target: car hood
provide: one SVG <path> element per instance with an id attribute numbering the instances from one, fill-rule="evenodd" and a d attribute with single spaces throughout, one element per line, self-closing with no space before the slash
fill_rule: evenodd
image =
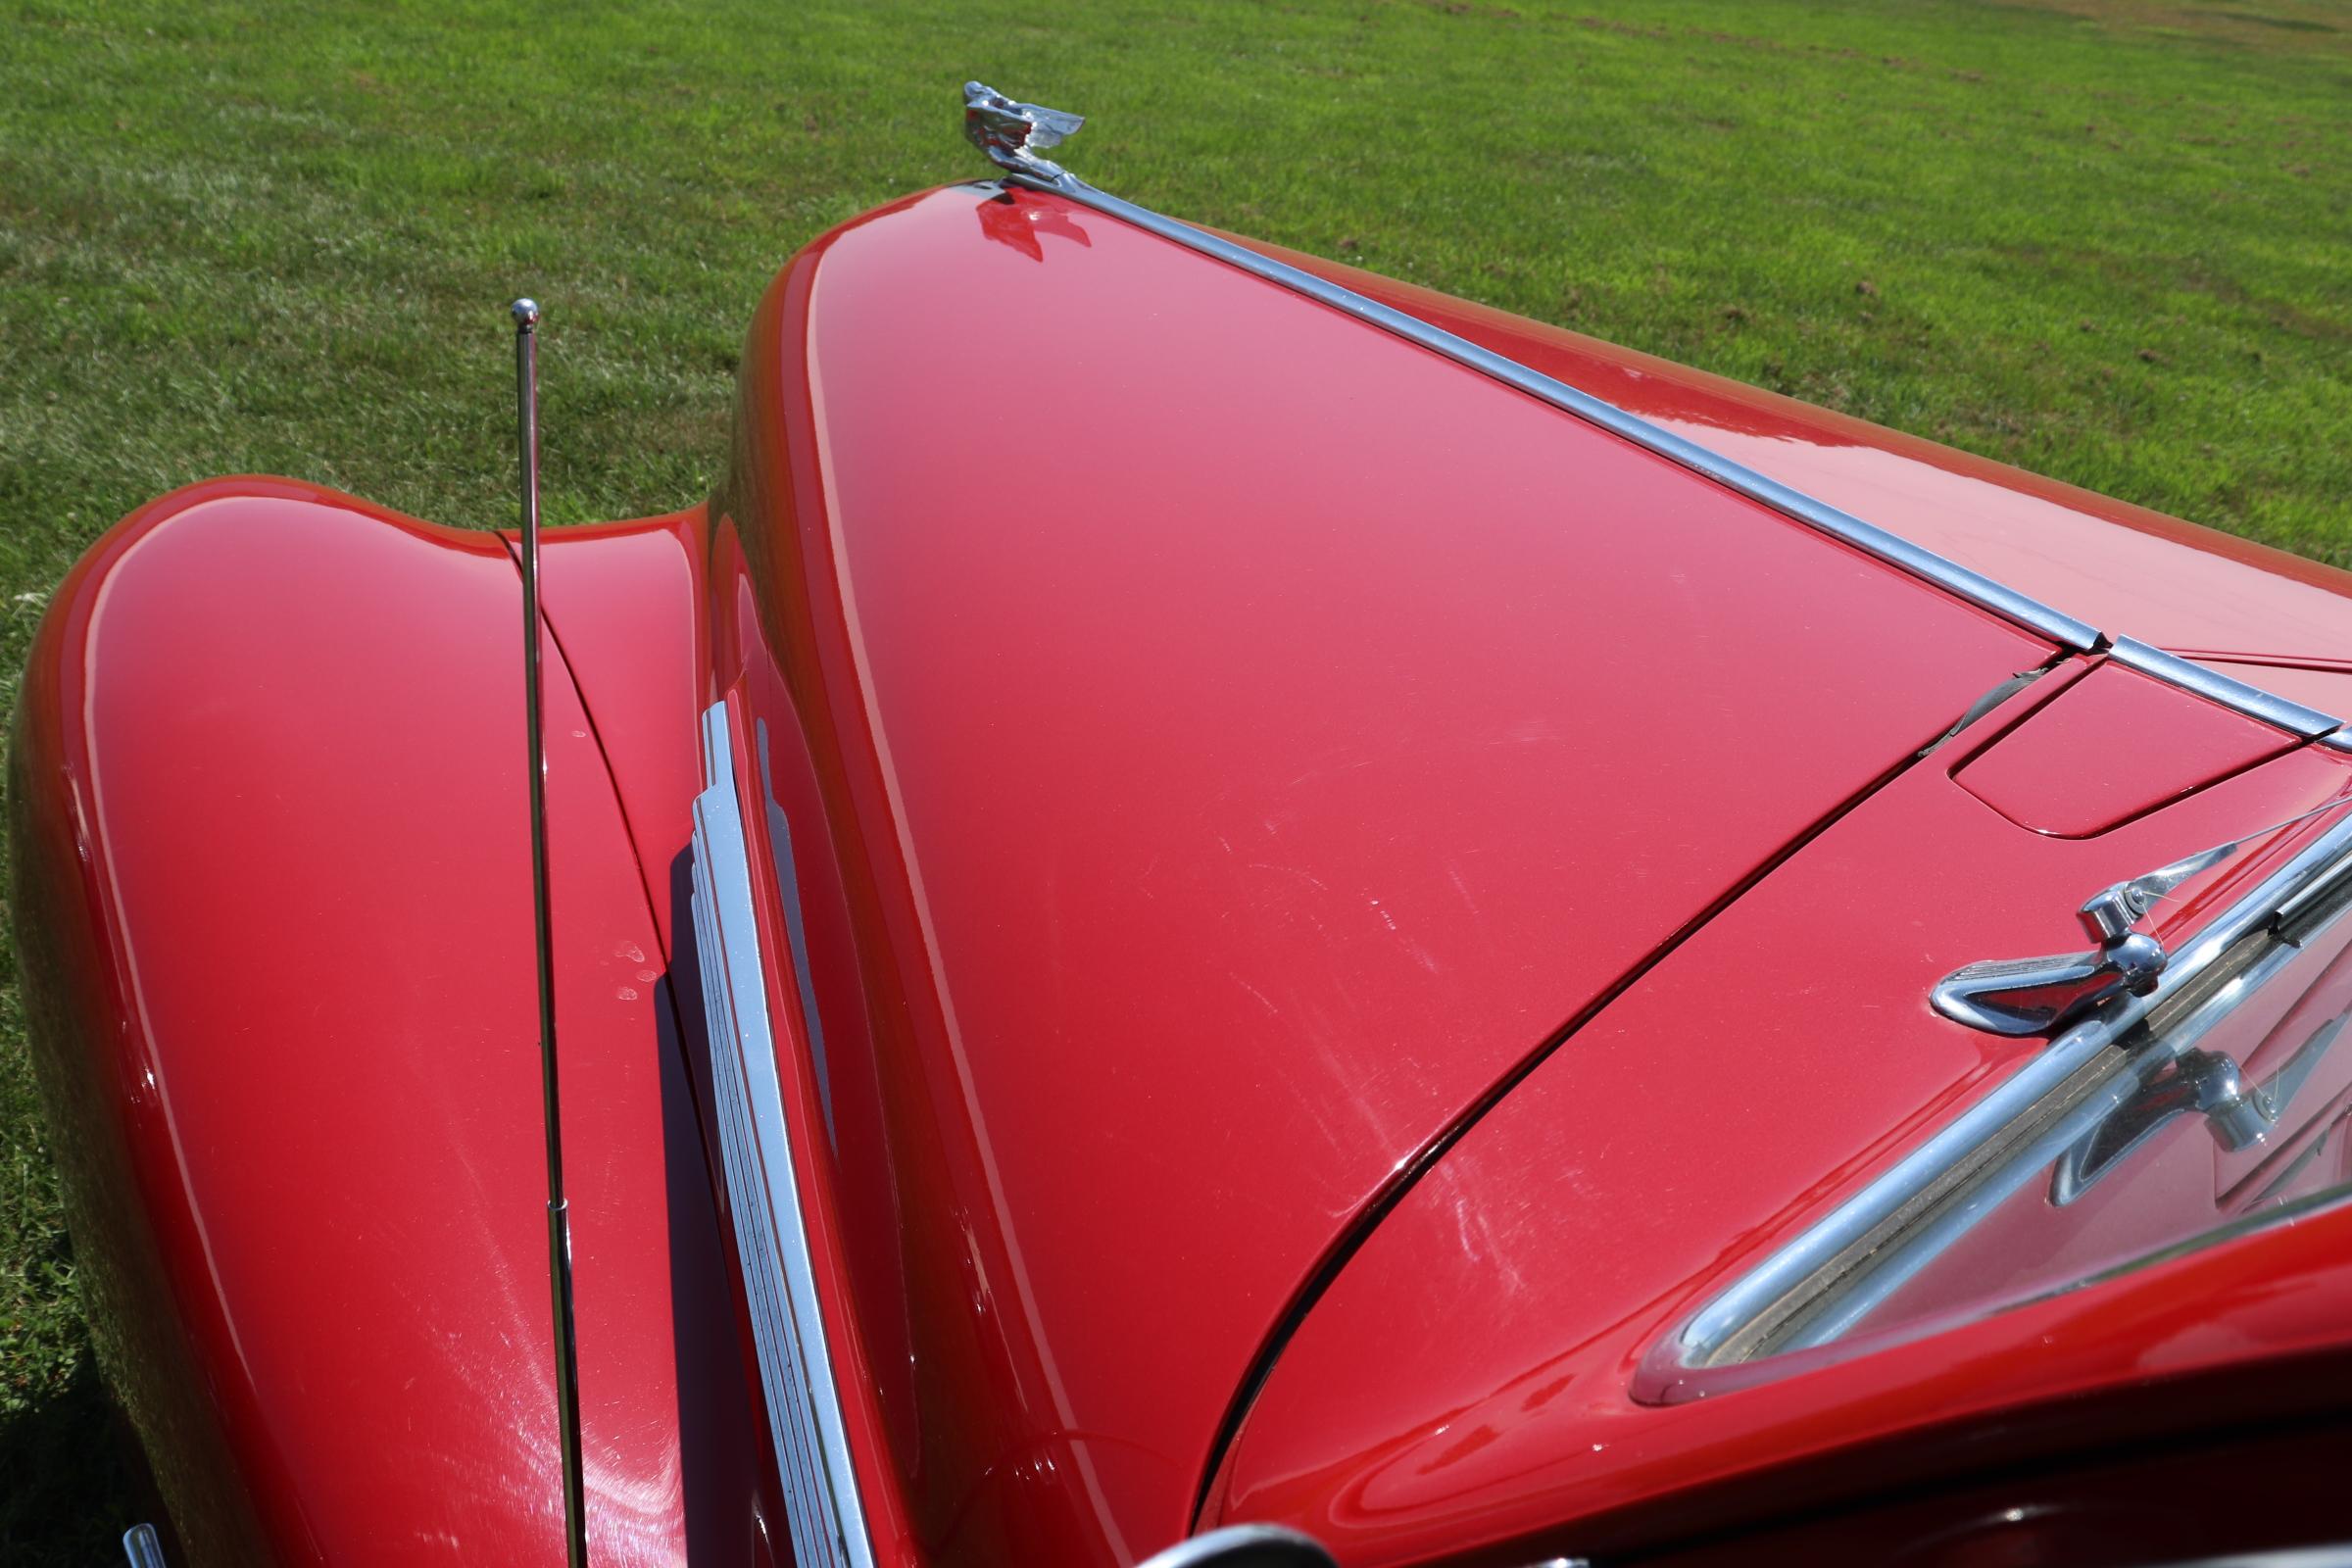
<path id="1" fill-rule="evenodd" d="M 2352 761 L 2324 745 L 2278 749 L 2283 737 L 2109 662 L 2079 675 L 2071 663 L 1843 816 L 1604 1006 L 1422 1175 L 1303 1315 L 1242 1424 L 1209 1515 L 1306 1528 L 1349 1564 L 1635 1557 L 1715 1534 L 1764 1561 L 1810 1559 L 1762 1531 L 1811 1509 L 1838 1512 L 2007 1465 L 2046 1479 L 2109 1444 L 2162 1443 L 2230 1418 L 2285 1423 L 2304 1394 L 2342 1386 L 2288 1359 L 2345 1339 L 2340 1260 L 2352 1209 L 2316 1217 L 2271 1206 L 2346 1181 L 2328 1127 L 2342 1116 L 2352 1059 L 2328 1048 L 2352 989 L 2341 923 L 2303 940 L 2301 967 L 2254 989 L 2237 1024 L 2199 1037 L 2206 1050 L 2236 1052 L 2277 1123 L 2252 1145 L 2210 1136 L 2201 1116 L 2135 1124 L 2129 1100 L 2104 1125 L 2141 1128 L 2089 1201 L 2054 1197 L 2052 1133 L 2018 1138 L 2014 1185 L 1985 1184 L 1919 1227 L 1928 1266 L 1851 1332 L 1778 1353 L 1709 1362 L 1691 1350 L 1697 1320 L 1854 1199 L 1980 1106 L 2028 1124 L 1998 1094 L 2057 1055 L 2050 1039 L 1988 1034 L 1936 1013 L 1930 992 L 1963 964 L 2082 950 L 2078 907 L 2089 893 L 2213 847 L 2246 841 L 2164 900 L 2145 923 L 2176 955 L 2279 866 L 2334 830 Z M 2244 744 L 2268 759 L 2095 833 L 2068 836 L 2032 826 L 2021 796 L 1988 810 L 1987 785 L 2059 739 L 2106 775 L 2154 777 L 2168 758 L 2114 746 L 2104 720 L 2130 710 L 2180 752 Z M 1968 1522 L 1930 1511 L 1885 1559 L 1931 1560 L 1955 1538 L 2026 1561 L 1993 1511 Z M 2192 1263 L 2186 1239 L 2261 1215 L 2286 1223 Z M 1883 1254 L 1899 1280 L 1906 1233 L 1892 1222 L 1848 1266 L 1861 1278 Z M 2070 799 L 2069 776 L 2045 765 L 2039 802 Z M 2333 1238 L 2314 1252 L 2280 1235 L 2300 1223 Z M 2172 1545 L 2100 1529 L 2156 1559 Z"/>
<path id="2" fill-rule="evenodd" d="M 2352 663 L 2348 616 L 2352 572 L 1703 370 L 1326 260 L 1245 239 L 1241 243 L 1436 324 L 1549 375 L 2078 617 L 2215 665 L 2224 672 L 2333 711 L 2346 705 L 2344 672 Z"/>
<path id="3" fill-rule="evenodd" d="M 742 569 L 735 628 L 798 869 L 850 1296 L 908 1532 L 929 1550 L 1139 1555 L 1184 1534 L 1222 1426 L 1277 1324 L 1384 1194 L 1552 1041 L 1951 725 L 1989 687 L 2053 658 L 2051 646 L 1577 418 L 1309 300 L 1054 196 L 956 186 L 901 203 L 820 239 L 778 279 L 754 327 L 716 561 Z"/>

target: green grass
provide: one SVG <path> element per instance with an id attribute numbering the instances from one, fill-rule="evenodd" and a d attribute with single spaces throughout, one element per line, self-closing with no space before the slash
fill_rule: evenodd
<path id="1" fill-rule="evenodd" d="M 2352 565 L 2352 9 L 2297 0 L 2061 4 L 1436 4 L 1384 0 L 1258 6 L 723 5 L 543 12 L 432 2 L 316 15 L 186 4 L 20 7 L 0 27 L 0 666 L 13 684 L 43 595 L 98 530 L 152 494 L 214 472 L 268 469 L 326 482 L 445 522 L 491 525 L 511 515 L 506 299 L 525 290 L 545 301 L 548 507 L 562 521 L 647 513 L 696 500 L 712 479 L 744 320 L 771 270 L 819 229 L 906 189 L 982 172 L 957 135 L 956 87 L 968 75 L 1097 118 L 1068 155 L 1080 172 L 1156 206 L 1592 331 L 2322 558 Z M 97 1563 L 139 1503 L 110 1439 L 10 989 L 0 994 L 0 1560 Z"/>

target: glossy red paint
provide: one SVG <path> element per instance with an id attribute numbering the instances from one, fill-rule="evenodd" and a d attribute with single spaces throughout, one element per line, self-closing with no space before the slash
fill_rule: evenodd
<path id="1" fill-rule="evenodd" d="M 1991 745 L 1983 747 L 1951 770 L 1962 787 L 2023 828 L 2063 837 L 2090 837 L 2294 748 L 2296 738 L 2208 701 L 2189 697 L 2127 666 L 2103 661 Z"/>
<path id="2" fill-rule="evenodd" d="M 848 1276 L 882 1389 L 892 1466 L 920 1548 L 952 1557 L 1119 1561 L 1181 1537 L 1225 1405 L 1293 1293 L 1376 1192 L 1568 1019 L 1810 825 L 1944 729 L 1985 688 L 2051 656 L 2048 647 L 1554 410 L 1233 270 L 1059 202 L 948 190 L 894 207 L 823 239 L 789 269 L 753 328 L 733 491 L 715 510 L 745 555 L 760 636 L 739 612 L 731 652 L 776 672 L 747 688 L 747 723 L 803 732 L 814 778 L 793 819 L 825 823 L 856 949 L 815 981 L 837 1103 L 865 1101 L 888 1165 L 837 1179 L 849 1233 L 899 1239 Z M 1039 431 L 998 412 L 1052 411 Z"/>
<path id="3" fill-rule="evenodd" d="M 1055 198 L 951 188 L 898 202 L 819 239 L 780 275 L 752 324 L 726 478 L 709 510 L 557 536 L 546 551 L 557 897 L 595 1550 L 602 1560 L 762 1561 L 777 1494 L 697 1104 L 707 1076 L 683 873 L 702 708 L 727 701 L 765 952 L 785 953 L 783 899 L 800 905 L 814 1008 L 770 961 L 786 1102 L 867 1519 L 883 1563 L 1126 1564 L 1208 1517 L 1298 1522 L 1359 1564 L 1661 1546 L 1999 1456 L 2325 1400 L 2311 1369 L 2340 1364 L 2352 1288 L 2342 1211 L 1923 1338 L 1893 1335 L 1713 1399 L 1643 1403 L 1636 1374 L 1690 1309 L 2010 1070 L 2029 1051 L 1930 1014 L 1928 986 L 1963 961 L 2078 947 L 2084 893 L 2340 792 L 2350 765 L 2096 660 L 2076 659 L 1559 412 L 1316 304 Z M 498 546 L 288 481 L 232 480 L 165 498 L 109 534 L 61 590 L 27 674 L 15 753 L 20 941 L 76 1223 L 122 1384 L 198 1561 L 557 1558 L 512 564 Z M 2345 576 L 1712 377 L 1295 256 L 2081 614 L 2341 711 L 2352 681 Z M 2164 929 L 2192 927 L 2308 827 L 2185 889 Z M 2039 663 L 2056 667 L 1953 746 L 1915 760 L 1984 690 Z"/>
<path id="4" fill-rule="evenodd" d="M 2073 909 L 2093 889 L 2338 796 L 2352 784 L 2352 760 L 2307 748 L 2094 838 L 2064 840 L 2025 832 L 1958 788 L 1941 766 L 1916 767 L 1823 834 L 1605 1008 L 1460 1141 L 1368 1240 L 1287 1348 L 1243 1429 L 1215 1513 L 1286 1521 L 1317 1533 L 1349 1564 L 1402 1563 L 1491 1544 L 1498 1557 L 1646 1546 L 2058 1447 L 2056 1418 L 2017 1419 L 2018 1404 L 2129 1396 L 2156 1380 L 2342 1345 L 2352 1284 L 2340 1252 L 2352 1219 L 2341 1210 L 2072 1295 L 1922 1334 L 1923 1325 L 1799 1357 L 1715 1396 L 1663 1404 L 1640 1398 L 1642 1366 L 1695 1309 L 1989 1088 L 2041 1044 L 1981 1035 L 1926 1008 L 1932 983 L 1963 962 L 2082 947 Z M 2305 823 L 2184 892 L 2158 929 L 2191 930 L 2317 829 Z M 2151 1410 L 2126 1399 L 2106 1434 L 2138 1439 L 2217 1420 L 2209 1396 L 2185 1394 Z"/>
<path id="5" fill-rule="evenodd" d="M 2076 1466 L 2115 1455 L 2136 1471 L 2209 1433 L 2226 1460 L 2239 1437 L 2287 1430 L 2338 1468 L 2347 1450 L 2341 1432 L 2309 1425 L 2339 1412 L 2352 1362 L 2342 1350 L 2343 1302 L 2352 1293 L 2352 1210 L 2341 1209 L 2171 1261 L 2092 1291 L 2061 1296 L 1946 1330 L 1895 1379 L 1868 1358 L 1805 1376 L 1778 1401 L 1737 1396 L 1651 1415 L 1648 1434 L 1593 1422 L 1575 1440 L 1555 1443 L 1489 1417 L 1516 1399 L 1532 1418 L 1606 1371 L 1597 1352 L 1544 1366 L 1451 1414 L 1458 1425 L 1363 1441 L 1342 1470 L 1265 1477 L 1249 1513 L 1321 1528 L 1344 1565 L 1439 1562 L 1465 1568 L 1516 1568 L 1574 1551 L 1664 1562 L 1732 1560 L 1694 1549 L 1701 1544 L 1747 1543 L 1751 1561 L 1815 1560 L 1768 1548 L 1795 1544 L 1838 1561 L 1882 1560 L 1868 1550 L 1888 1500 L 1911 1500 L 1920 1528 L 1899 1544 L 1922 1550 L 1970 1523 L 1965 1502 L 1986 1473 L 2008 1473 L 2015 1504 L 2073 1508 L 2101 1489 L 2077 1477 Z M 2341 1540 L 2340 1496 L 2292 1510 L 2309 1533 L 2290 1542 Z M 1475 1452 L 1484 1474 L 1443 1474 L 1449 1457 Z M 2277 1520 L 2251 1522 L 2230 1540 L 2240 1549 Z M 2208 1472 L 2216 1486 L 2256 1482 L 2227 1466 Z M 2075 1562 L 2083 1557 L 2023 1555 L 1989 1561 Z M 1541 1518 L 1532 1497 L 1543 1491 L 1559 1509 Z M 2160 1510 L 2167 1496 L 2150 1487 L 2149 1507 Z"/>
<path id="6" fill-rule="evenodd" d="M 709 524 L 704 507 L 661 517 L 558 530 L 542 538 L 541 612 L 583 699 L 591 728 L 608 762 L 645 879 L 662 954 L 672 956 L 678 923 L 689 922 L 686 857 L 691 836 L 691 802 L 701 788 L 699 717 L 712 697 L 706 558 Z"/>
<path id="7" fill-rule="evenodd" d="M 2256 1564 L 2275 1551 L 2274 1563 L 2325 1561 L 2325 1546 L 2343 1537 L 2342 1465 L 2352 1449 L 2352 1432 L 2329 1411 L 2306 1415 L 2312 1391 L 2341 1387 L 2352 1367 L 2342 1356 L 2297 1356 L 2280 1368 L 2164 1383 L 2149 1407 L 2193 1400 L 2215 1428 L 2207 1437 L 2158 1446 L 2111 1442 L 2117 1433 L 2129 1438 L 2129 1400 L 2110 1400 L 2097 1414 L 2111 1447 L 2083 1449 L 2100 1439 L 2099 1427 L 2061 1409 L 2051 1423 L 2083 1447 L 1986 1475 L 1947 1476 L 1939 1487 L 1888 1494 L 1856 1507 L 1792 1517 L 1777 1527 L 1730 1531 L 1642 1561 L 1654 1568 L 1751 1568 L 1758 1563 L 1861 1563 L 1960 1568 L 2132 1568 L 2191 1562 Z"/>
<path id="8" fill-rule="evenodd" d="M 157 1465 L 188 1563 L 561 1560 L 523 794 L 517 576 L 495 537 L 434 528 L 307 485 L 248 478 L 195 486 L 135 513 L 94 548 L 55 596 L 25 680 L 12 763 L 24 982 L 82 1262 L 111 1340 L 109 1365 Z M 606 763 L 562 662 L 550 662 L 549 796 L 573 1208 L 591 1539 L 600 1562 L 762 1561 L 758 1414 L 735 1364 L 730 1298 L 662 959 Z"/>
<path id="9" fill-rule="evenodd" d="M 1346 266 L 1235 235 L 1231 238 L 1388 303 L 1556 377 L 2102 628 L 2202 659 L 2256 655 L 2326 667 L 2352 658 L 2352 573 L 1736 381 Z"/>

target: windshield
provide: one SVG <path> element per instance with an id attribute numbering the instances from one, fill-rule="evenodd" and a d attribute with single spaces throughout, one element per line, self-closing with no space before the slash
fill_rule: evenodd
<path id="1" fill-rule="evenodd" d="M 1884 1334 L 1911 1335 L 2100 1279 L 2352 1195 L 2352 1150 L 2344 1128 L 2352 1107 L 2352 826 L 2338 825 L 2185 946 L 2170 981 L 2146 999 L 2128 998 L 2060 1036 L 1981 1105 L 1747 1276 L 1696 1317 L 1680 1339 L 1678 1371 L 1738 1366 Z M 1712 1381 L 1702 1374 L 1648 1391 L 1664 1401 L 1689 1396 Z"/>

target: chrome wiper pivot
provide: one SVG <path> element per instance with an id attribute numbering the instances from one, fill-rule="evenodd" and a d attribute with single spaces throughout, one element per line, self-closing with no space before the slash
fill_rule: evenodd
<path id="1" fill-rule="evenodd" d="M 2097 947 L 2085 953 L 1972 963 L 1943 978 L 1931 993 L 1932 1004 L 1942 1014 L 1964 1024 L 2000 1035 L 2020 1037 L 2051 1033 L 2090 1008 L 2120 994 L 2145 995 L 2154 988 L 2170 957 L 2161 941 L 2136 927 L 2157 902 L 2190 878 L 2220 863 L 2243 842 L 2232 840 L 2098 891 L 2078 911 Z"/>

